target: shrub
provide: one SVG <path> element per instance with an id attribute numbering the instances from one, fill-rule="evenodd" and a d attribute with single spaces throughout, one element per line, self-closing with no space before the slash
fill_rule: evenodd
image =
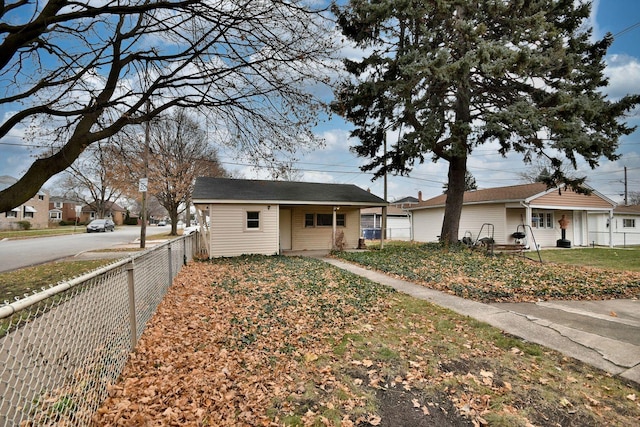
<path id="1" fill-rule="evenodd" d="M 32 225 L 31 222 L 24 220 L 20 221 L 18 221 L 18 224 L 21 230 L 30 230 Z"/>

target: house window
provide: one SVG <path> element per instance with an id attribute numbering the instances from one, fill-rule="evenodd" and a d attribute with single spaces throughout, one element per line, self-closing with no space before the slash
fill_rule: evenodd
<path id="1" fill-rule="evenodd" d="M 532 228 L 545 229 L 551 229 L 554 227 L 553 216 L 553 212 L 532 212 Z"/>
<path id="2" fill-rule="evenodd" d="M 13 210 L 5 213 L 5 216 L 8 218 L 17 218 L 17 211 Z"/>
<path id="3" fill-rule="evenodd" d="M 320 227 L 321 226 L 332 226 L 333 224 L 333 214 L 316 214 L 316 226 Z"/>
<path id="4" fill-rule="evenodd" d="M 246 228 L 249 229 L 259 229 L 260 227 L 260 212 L 258 211 L 247 211 L 246 214 Z"/>
<path id="5" fill-rule="evenodd" d="M 23 218 L 34 218 L 34 214 L 36 211 L 33 207 L 29 206 L 24 206 L 23 209 Z"/>
<path id="6" fill-rule="evenodd" d="M 55 202 L 53 203 L 54 207 L 54 208 L 61 209 L 63 207 L 63 203 L 61 202 Z"/>
<path id="7" fill-rule="evenodd" d="M 62 213 L 59 211 L 50 211 L 49 214 L 50 220 L 54 220 L 54 221 L 63 219 L 62 218 Z"/>
<path id="8" fill-rule="evenodd" d="M 305 213 L 305 227 L 314 227 L 315 225 L 315 216 L 316 215 L 307 213 L 306 215 Z"/>
<path id="9" fill-rule="evenodd" d="M 333 214 L 322 214 L 305 214 L 305 227 L 331 227 L 333 224 Z M 336 225 L 342 227 L 346 226 L 346 218 L 345 214 L 336 214 Z"/>
<path id="10" fill-rule="evenodd" d="M 635 219 L 623 219 L 623 228 L 635 228 Z"/>
<path id="11" fill-rule="evenodd" d="M 44 200 L 44 195 L 38 195 L 38 199 L 40 200 Z"/>

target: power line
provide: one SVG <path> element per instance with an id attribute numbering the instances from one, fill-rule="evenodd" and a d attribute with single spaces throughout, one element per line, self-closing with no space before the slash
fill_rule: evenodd
<path id="1" fill-rule="evenodd" d="M 613 35 L 614 40 L 615 38 L 625 34 L 631 31 L 636 28 L 640 27 L 640 21 L 637 22 L 629 26 L 614 34 Z"/>

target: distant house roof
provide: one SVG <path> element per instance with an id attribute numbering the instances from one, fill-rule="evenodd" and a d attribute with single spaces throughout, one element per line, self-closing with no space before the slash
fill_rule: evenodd
<path id="1" fill-rule="evenodd" d="M 79 200 L 74 200 L 70 198 L 63 196 L 50 196 L 49 200 L 51 204 L 52 203 L 56 202 L 74 204 L 82 204 L 83 202 Z"/>
<path id="2" fill-rule="evenodd" d="M 557 187 L 549 189 L 544 183 L 530 183 L 525 184 L 468 191 L 464 192 L 463 204 L 490 203 L 498 203 L 519 202 L 521 201 L 528 202 L 538 197 L 555 191 L 559 191 Z M 442 194 L 433 198 L 421 202 L 413 206 L 408 210 L 445 206 L 447 194 Z M 594 194 L 607 201 L 613 206 L 616 204 L 594 190 Z"/>
<path id="3" fill-rule="evenodd" d="M 415 197 L 411 196 L 407 196 L 395 200 L 391 203 L 395 205 L 402 204 L 415 204 L 419 202 L 419 199 Z"/>
<path id="4" fill-rule="evenodd" d="M 124 212 L 127 211 L 116 203 L 111 201 L 106 201 L 104 207 L 105 211 L 118 212 Z M 86 205 L 83 206 L 81 211 L 84 213 L 90 212 L 96 210 L 95 203 L 96 202 Z"/>
<path id="5" fill-rule="evenodd" d="M 0 176 L 0 190 L 3 190 L 16 183 L 17 179 L 13 177 L 6 175 L 2 175 L 4 176 Z"/>
<path id="6" fill-rule="evenodd" d="M 252 180 L 206 177 L 197 177 L 192 197 L 194 203 L 226 203 L 253 202 L 283 204 L 351 205 L 358 206 L 382 206 L 388 204 L 383 199 L 352 184 L 335 184 L 283 181 Z"/>
<path id="7" fill-rule="evenodd" d="M 400 216 L 407 217 L 407 211 L 398 207 L 393 205 L 389 205 L 387 209 L 387 215 L 392 216 Z M 382 215 L 382 207 L 372 207 L 370 208 L 365 208 L 360 211 L 361 215 Z"/>
<path id="8" fill-rule="evenodd" d="M 619 214 L 623 214 L 640 215 L 640 205 L 621 205 L 614 208 L 614 213 Z"/>
<path id="9" fill-rule="evenodd" d="M 3 190 L 11 186 L 17 182 L 18 182 L 18 179 L 11 176 L 5 175 L 1 176 L 0 177 L 0 190 Z M 40 195 L 45 194 L 41 188 L 36 194 Z"/>

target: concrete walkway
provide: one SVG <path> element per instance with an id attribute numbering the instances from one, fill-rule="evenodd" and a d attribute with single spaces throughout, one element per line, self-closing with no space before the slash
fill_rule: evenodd
<path id="1" fill-rule="evenodd" d="M 487 323 L 508 333 L 552 349 L 640 385 L 640 300 L 576 301 L 549 301 L 537 303 L 505 303 L 485 304 L 465 299 L 431 289 L 342 261 L 327 257 L 320 257 L 327 263 L 367 278 L 375 282 L 390 286 L 399 291 L 449 309 L 461 314 Z"/>

